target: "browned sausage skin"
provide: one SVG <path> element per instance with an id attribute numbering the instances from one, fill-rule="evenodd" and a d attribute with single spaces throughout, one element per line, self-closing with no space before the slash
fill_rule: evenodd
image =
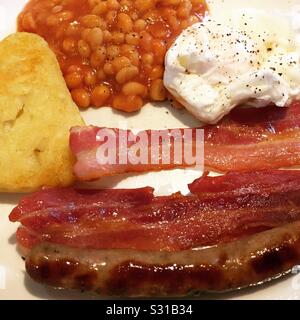
<path id="1" fill-rule="evenodd" d="M 26 260 L 26 270 L 34 280 L 56 287 L 77 289 L 93 291 L 103 295 L 136 297 L 157 296 L 182 296 L 204 291 L 220 292 L 258 284 L 289 272 L 294 266 L 300 262 L 300 221 L 282 227 L 263 232 L 234 242 L 208 248 L 178 252 L 152 252 L 128 250 L 97 250 L 75 249 L 47 243 L 40 244 L 31 251 Z"/>

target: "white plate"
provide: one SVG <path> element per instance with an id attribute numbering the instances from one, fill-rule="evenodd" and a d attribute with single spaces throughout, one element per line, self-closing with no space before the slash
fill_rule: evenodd
<path id="1" fill-rule="evenodd" d="M 0 299 L 83 299 L 96 298 L 81 293 L 66 291 L 57 291 L 35 283 L 25 274 L 24 263 L 17 252 L 14 235 L 18 225 L 8 222 L 8 214 L 17 203 L 21 196 L 14 194 L 0 194 Z M 167 105 L 149 106 L 143 108 L 139 115 L 127 116 L 113 111 L 109 108 L 103 108 L 99 110 L 90 110 L 83 113 L 84 118 L 88 124 L 92 124 L 111 127 L 123 127 L 143 129 L 147 128 L 152 129 L 197 126 L 197 121 L 182 111 L 171 110 Z M 185 192 L 187 184 L 202 174 L 193 170 L 174 170 L 169 172 L 152 173 L 135 176 L 125 176 L 102 180 L 98 186 L 113 187 L 136 187 L 150 185 L 156 188 L 157 194 L 165 194 L 180 190 Z M 241 291 L 231 294 L 212 296 L 205 295 L 204 298 L 235 299 L 300 299 L 300 276 L 289 277 L 279 281 L 272 282 L 268 285 L 254 289 Z M 233 8 L 242 7 L 269 8 L 274 10 L 274 5 L 281 10 L 287 10 L 294 5 L 300 5 L 300 0 L 281 1 L 267 0 L 210 0 L 209 4 L 213 14 L 221 16 Z M 0 0 L 0 39 L 15 31 L 16 18 L 27 0 Z"/>

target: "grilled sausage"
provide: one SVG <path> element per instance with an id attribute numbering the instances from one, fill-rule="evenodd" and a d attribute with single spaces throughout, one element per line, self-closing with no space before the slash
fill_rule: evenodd
<path id="1" fill-rule="evenodd" d="M 282 227 L 263 232 L 237 241 L 212 247 L 178 252 L 152 252 L 128 250 L 101 250 L 75 249 L 47 243 L 40 244 L 31 251 L 26 260 L 26 270 L 34 280 L 56 287 L 78 289 L 96 292 L 103 295 L 114 296 L 140 297 L 167 296 L 183 296 L 203 291 L 220 292 L 258 284 L 287 273 L 300 261 L 300 221 Z"/>

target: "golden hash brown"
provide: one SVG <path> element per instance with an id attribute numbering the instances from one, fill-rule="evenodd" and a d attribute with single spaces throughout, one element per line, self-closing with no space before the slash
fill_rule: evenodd
<path id="1" fill-rule="evenodd" d="M 69 129 L 73 126 L 84 124 L 77 107 L 73 102 L 65 83 L 55 56 L 43 39 L 36 35 L 24 33 L 16 33 L 3 40 L 0 44 L 0 159 L 0 191 L 9 192 L 23 192 L 32 191 L 44 186 L 68 186 L 75 180 L 72 172 L 73 158 L 69 149 Z"/>

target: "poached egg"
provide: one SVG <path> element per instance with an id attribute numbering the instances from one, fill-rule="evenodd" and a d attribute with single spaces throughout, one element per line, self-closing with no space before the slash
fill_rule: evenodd
<path id="1" fill-rule="evenodd" d="M 219 21 L 208 15 L 199 23 L 195 24 L 183 31 L 168 51 L 166 55 L 164 81 L 165 86 L 178 101 L 197 118 L 205 123 L 213 124 L 217 122 L 234 108 L 239 105 L 246 104 L 258 107 L 264 107 L 272 103 L 279 107 L 285 107 L 293 100 L 300 97 L 300 7 L 288 13 L 272 12 L 253 9 L 243 9 L 234 11 L 228 19 Z"/>

